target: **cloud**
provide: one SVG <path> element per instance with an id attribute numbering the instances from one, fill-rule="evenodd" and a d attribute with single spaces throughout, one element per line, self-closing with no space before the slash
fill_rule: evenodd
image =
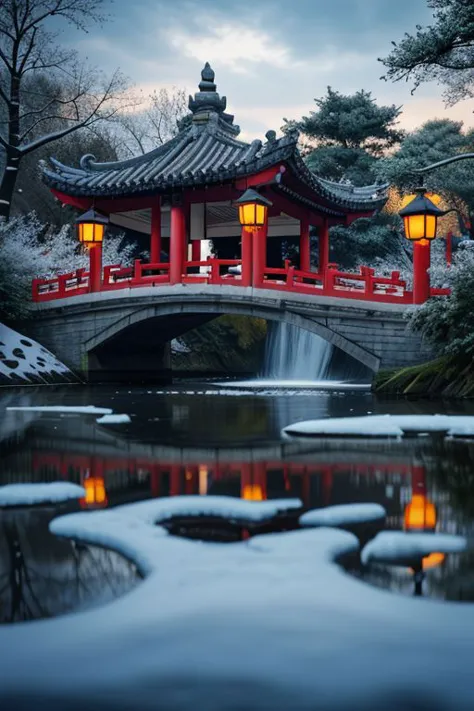
<path id="1" fill-rule="evenodd" d="M 249 65 L 262 63 L 271 65 L 276 68 L 286 66 L 290 61 L 290 50 L 282 44 L 278 44 L 269 34 L 237 23 L 233 24 L 229 22 L 208 29 L 206 34 L 200 34 L 197 38 L 195 32 L 177 28 L 168 32 L 168 40 L 171 46 L 186 56 L 196 59 L 203 63 L 209 61 L 214 64 L 218 63 L 222 66 L 228 66 L 234 71 L 240 73 L 246 73 L 250 71 Z"/>

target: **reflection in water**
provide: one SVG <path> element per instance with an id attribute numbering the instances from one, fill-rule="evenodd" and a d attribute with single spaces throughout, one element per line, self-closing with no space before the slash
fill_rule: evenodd
<path id="1" fill-rule="evenodd" d="M 58 507 L 41 507 L 6 509 L 0 512 L 0 623 L 10 623 L 54 616 L 104 603 L 124 593 L 133 587 L 139 579 L 135 566 L 116 553 L 92 546 L 87 546 L 54 536 L 48 530 L 49 523 L 54 516 L 71 511 L 73 505 Z"/>
<path id="2" fill-rule="evenodd" d="M 474 533 L 474 443 L 413 438 L 402 442 L 282 441 L 280 429 L 294 421 L 328 416 L 361 415 L 371 412 L 446 412 L 437 403 L 379 403 L 369 394 L 340 392 L 271 397 L 252 395 L 220 396 L 218 390 L 206 384 L 186 384 L 170 391 L 110 390 L 43 391 L 25 404 L 95 404 L 131 414 L 131 424 L 112 427 L 99 426 L 93 418 L 74 416 L 35 416 L 23 422 L 19 413 L 6 413 L 16 417 L 17 429 L 8 421 L 8 436 L 0 445 L 0 485 L 12 482 L 66 480 L 82 484 L 87 492 L 80 505 L 87 510 L 161 496 L 222 494 L 253 500 L 300 497 L 307 509 L 336 504 L 372 502 L 385 506 L 387 530 L 432 530 L 469 536 Z M 424 594 L 439 596 L 469 595 L 470 585 L 474 591 L 474 561 L 468 554 L 443 556 L 434 552 L 420 561 Z M 354 571 L 372 583 L 413 594 L 413 572 L 406 568 L 373 565 Z M 56 544 L 68 546 L 69 561 L 74 561 L 78 551 L 65 541 L 53 543 L 49 538 L 40 543 L 46 557 Z M 105 565 L 96 550 L 94 560 L 82 553 L 82 563 L 87 562 L 90 578 L 93 566 Z M 465 403 L 452 414 L 470 414 Z M 75 585 L 72 573 L 63 586 Z M 472 584 L 463 583 L 472 576 Z"/>

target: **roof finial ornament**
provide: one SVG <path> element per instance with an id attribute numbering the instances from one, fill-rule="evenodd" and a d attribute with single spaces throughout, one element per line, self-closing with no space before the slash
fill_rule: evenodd
<path id="1" fill-rule="evenodd" d="M 200 92 L 205 92 L 209 91 L 214 92 L 216 91 L 216 85 L 214 82 L 215 74 L 210 65 L 207 61 L 201 73 L 201 81 L 199 85 Z"/>
<path id="2" fill-rule="evenodd" d="M 222 115 L 226 108 L 226 97 L 220 97 L 216 90 L 215 77 L 215 73 L 207 61 L 201 73 L 201 81 L 199 85 L 199 92 L 196 92 L 194 98 L 190 96 L 188 105 L 190 110 L 194 114 L 196 119 L 202 122 L 208 119 L 209 113 L 217 113 Z"/>

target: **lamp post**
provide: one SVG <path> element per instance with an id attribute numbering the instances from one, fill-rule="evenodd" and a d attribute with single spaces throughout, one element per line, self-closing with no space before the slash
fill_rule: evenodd
<path id="1" fill-rule="evenodd" d="M 418 187 L 412 200 L 398 213 L 404 220 L 405 237 L 413 242 L 413 302 L 417 304 L 424 303 L 430 296 L 430 279 L 428 271 L 430 266 L 430 243 L 436 236 L 438 218 L 453 212 L 459 213 L 457 209 L 440 210 L 434 202 L 435 196 L 428 197 L 425 187 Z M 474 153 L 463 153 L 426 166 L 422 168 L 413 169 L 414 173 L 421 175 L 430 171 L 459 161 L 474 159 Z"/>
<path id="2" fill-rule="evenodd" d="M 89 250 L 89 287 L 92 292 L 100 291 L 102 280 L 102 244 L 106 225 L 110 222 L 107 217 L 98 213 L 92 208 L 75 220 L 76 224 L 79 241 Z"/>
<path id="3" fill-rule="evenodd" d="M 268 209 L 273 203 L 253 188 L 249 188 L 233 203 L 238 207 L 239 219 L 242 230 L 241 248 L 242 270 L 242 284 L 247 286 L 252 282 L 257 287 L 263 278 L 266 260 L 266 230 L 268 223 Z"/>

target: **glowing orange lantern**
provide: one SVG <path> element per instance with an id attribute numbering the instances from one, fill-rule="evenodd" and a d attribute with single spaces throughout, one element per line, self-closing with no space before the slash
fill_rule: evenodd
<path id="1" fill-rule="evenodd" d="M 97 244 L 102 244 L 105 228 L 109 221 L 108 218 L 98 213 L 94 209 L 90 209 L 76 220 L 79 241 L 87 247 L 91 247 Z"/>
<path id="2" fill-rule="evenodd" d="M 108 502 L 104 479 L 103 477 L 95 476 L 91 476 L 84 479 L 83 484 L 85 491 L 85 497 L 79 501 L 84 508 L 93 507 L 106 507 Z"/>
<path id="3" fill-rule="evenodd" d="M 267 218 L 268 207 L 272 206 L 272 202 L 258 193 L 255 189 L 249 188 L 244 193 L 234 204 L 239 207 L 239 219 L 241 226 L 250 232 L 256 232 L 265 225 Z"/>
<path id="4" fill-rule="evenodd" d="M 411 501 L 407 506 L 405 510 L 404 525 L 405 530 L 435 530 L 437 519 L 436 509 L 433 503 L 423 494 L 414 494 Z"/>
<path id="5" fill-rule="evenodd" d="M 411 241 L 430 241 L 435 239 L 437 230 L 437 219 L 447 213 L 438 208 L 437 204 L 442 199 L 436 195 L 427 196 L 425 188 L 418 188 L 415 195 L 408 196 L 409 202 L 400 210 L 399 215 L 403 218 L 405 234 L 406 238 Z"/>

